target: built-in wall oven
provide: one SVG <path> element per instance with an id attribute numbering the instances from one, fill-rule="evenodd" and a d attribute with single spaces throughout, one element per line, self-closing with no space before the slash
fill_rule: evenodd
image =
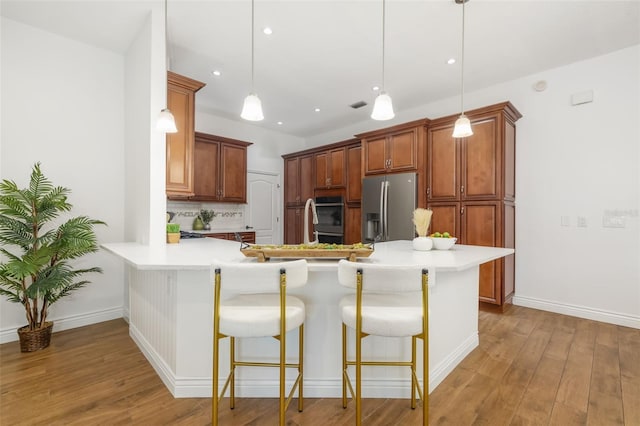
<path id="1" fill-rule="evenodd" d="M 315 201 L 318 223 L 315 227 L 318 234 L 318 241 L 322 243 L 330 243 L 343 244 L 344 240 L 344 204 L 342 196 L 326 196 L 324 197 L 317 197 Z"/>

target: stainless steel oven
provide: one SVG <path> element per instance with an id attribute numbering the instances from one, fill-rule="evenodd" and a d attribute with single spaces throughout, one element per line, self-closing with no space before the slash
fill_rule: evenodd
<path id="1" fill-rule="evenodd" d="M 318 218 L 318 224 L 314 226 L 318 234 L 318 241 L 322 243 L 331 243 L 342 244 L 344 240 L 344 204 L 342 196 L 327 196 L 325 197 L 317 197 L 315 200 L 316 210 Z"/>

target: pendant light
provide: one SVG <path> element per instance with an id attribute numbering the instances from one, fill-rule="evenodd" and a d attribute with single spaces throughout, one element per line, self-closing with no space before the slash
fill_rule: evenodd
<path id="1" fill-rule="evenodd" d="M 177 129 L 174 116 L 171 112 L 167 106 L 166 108 L 162 109 L 157 118 L 156 125 L 156 129 L 164 133 L 177 133 Z M 166 60 L 168 63 L 168 39 L 167 32 L 168 34 L 167 25 L 167 4 L 168 0 L 165 0 L 165 8 L 164 12 L 165 26 L 165 35 L 164 39 L 165 45 Z"/>
<path id="2" fill-rule="evenodd" d="M 470 0 L 454 0 L 456 4 L 462 3 L 462 43 L 461 66 L 461 116 L 456 120 L 452 137 L 457 138 L 467 137 L 473 135 L 470 121 L 464 113 L 464 55 L 465 13 L 465 3 Z"/>
<path id="3" fill-rule="evenodd" d="M 260 121 L 264 119 L 262 108 L 261 101 L 254 91 L 254 25 L 254 0 L 252 0 L 251 37 L 251 93 L 245 98 L 243 108 L 241 114 L 241 118 L 251 121 Z"/>
<path id="4" fill-rule="evenodd" d="M 385 92 L 385 14 L 385 0 L 382 1 L 383 8 L 382 13 L 382 83 L 379 95 L 376 97 L 373 110 L 370 117 L 375 120 L 389 120 L 395 117 L 391 97 Z"/>

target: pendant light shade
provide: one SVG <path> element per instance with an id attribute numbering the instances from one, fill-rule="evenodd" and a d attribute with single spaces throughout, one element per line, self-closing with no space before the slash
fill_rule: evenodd
<path id="1" fill-rule="evenodd" d="M 464 44 L 465 36 L 465 3 L 470 0 L 454 0 L 456 4 L 462 4 L 462 37 L 461 60 L 461 115 L 455 122 L 453 134 L 453 138 L 458 138 L 467 137 L 473 135 L 470 121 L 464 113 L 464 50 L 465 42 Z"/>
<path id="2" fill-rule="evenodd" d="M 371 116 L 371 118 L 375 120 L 388 120 L 394 118 L 395 115 L 393 109 L 392 100 L 390 96 L 385 92 L 381 92 L 375 99 L 374 107 Z"/>
<path id="3" fill-rule="evenodd" d="M 164 108 L 158 115 L 156 125 L 156 129 L 162 132 L 167 133 L 177 133 L 177 129 L 174 116 L 168 108 Z"/>
<path id="4" fill-rule="evenodd" d="M 174 116 L 171 112 L 168 107 L 166 107 L 160 111 L 156 120 L 156 129 L 161 132 L 166 133 L 177 133 L 177 129 Z M 165 0 L 165 8 L 164 12 L 165 26 L 164 40 L 165 44 L 166 61 L 168 62 L 168 41 L 167 32 L 168 34 L 167 25 L 167 4 L 168 0 Z"/>
<path id="5" fill-rule="evenodd" d="M 252 8 L 251 23 L 251 84 L 252 90 L 250 94 L 245 98 L 241 114 L 241 118 L 251 121 L 260 121 L 264 119 L 261 101 L 254 91 L 254 14 L 254 0 L 251 3 Z"/>
<path id="6" fill-rule="evenodd" d="M 393 106 L 391 98 L 384 90 L 385 84 L 385 19 L 386 15 L 385 10 L 385 0 L 383 0 L 382 3 L 382 73 L 382 83 L 381 90 L 378 96 L 376 97 L 373 110 L 370 117 L 375 120 L 389 120 L 395 117 Z"/>
<path id="7" fill-rule="evenodd" d="M 241 114 L 241 118 L 251 121 L 260 121 L 264 119 L 261 101 L 256 94 L 251 93 L 245 98 L 243 108 Z"/>
<path id="8" fill-rule="evenodd" d="M 467 137 L 473 135 L 473 132 L 471 128 L 471 124 L 469 120 L 464 113 L 456 120 L 453 135 L 454 138 L 458 138 Z"/>

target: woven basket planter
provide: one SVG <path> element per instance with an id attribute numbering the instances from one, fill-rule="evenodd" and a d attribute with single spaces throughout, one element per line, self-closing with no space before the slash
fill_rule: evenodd
<path id="1" fill-rule="evenodd" d="M 46 322 L 45 327 L 30 331 L 28 326 L 21 327 L 17 330 L 19 337 L 21 352 L 32 352 L 49 347 L 52 332 L 53 322 Z"/>

